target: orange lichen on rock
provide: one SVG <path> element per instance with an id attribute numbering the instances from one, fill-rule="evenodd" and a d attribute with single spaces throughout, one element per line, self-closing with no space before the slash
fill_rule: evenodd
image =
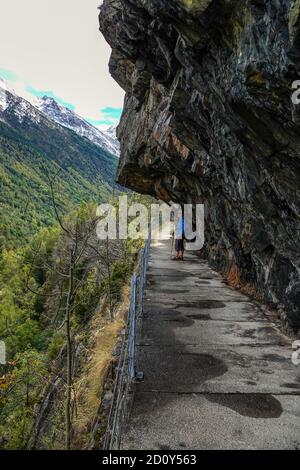
<path id="1" fill-rule="evenodd" d="M 186 159 L 189 155 L 190 151 L 189 150 L 176 136 L 173 132 L 170 132 L 169 136 L 169 140 L 168 144 L 170 151 L 175 150 L 177 154 L 178 154 L 184 159 Z"/>
<path id="2" fill-rule="evenodd" d="M 189 148 L 184 145 L 173 132 L 169 126 L 161 127 L 157 126 L 153 132 L 153 136 L 154 140 L 158 143 L 171 155 L 178 155 L 182 158 L 185 159 L 189 156 L 190 152 Z"/>
<path id="3" fill-rule="evenodd" d="M 235 289 L 239 290 L 244 294 L 250 297 L 259 301 L 262 300 L 262 296 L 257 292 L 257 290 L 253 284 L 249 283 L 243 284 L 240 271 L 237 265 L 233 264 L 229 270 L 226 279 L 229 286 Z"/>
<path id="4" fill-rule="evenodd" d="M 226 279 L 229 285 L 234 288 L 239 288 L 241 285 L 241 276 L 239 268 L 238 269 L 237 265 L 233 264 L 230 268 L 228 272 L 227 277 Z"/>

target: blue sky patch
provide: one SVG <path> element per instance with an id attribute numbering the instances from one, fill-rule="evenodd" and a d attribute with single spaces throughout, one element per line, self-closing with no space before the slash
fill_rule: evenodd
<path id="1" fill-rule="evenodd" d="M 99 126 L 103 125 L 108 126 L 114 125 L 116 123 L 112 120 L 106 119 L 98 120 L 87 118 L 85 118 L 85 120 L 94 126 Z"/>
<path id="2" fill-rule="evenodd" d="M 107 107 L 100 109 L 100 111 L 101 118 L 97 119 L 85 118 L 89 123 L 96 127 L 107 126 L 116 126 L 118 123 L 120 119 L 123 110 L 122 108 Z"/>
<path id="3" fill-rule="evenodd" d="M 121 108 L 106 107 L 101 109 L 101 113 L 103 114 L 106 119 L 110 119 L 119 120 L 121 116 L 123 109 Z"/>
<path id="4" fill-rule="evenodd" d="M 52 98 L 63 106 L 73 111 L 75 110 L 75 105 L 74 105 L 70 103 L 66 102 L 57 96 L 51 91 L 48 91 L 38 90 L 29 85 L 27 86 L 26 87 L 26 91 L 31 94 L 39 98 L 41 98 L 45 96 Z"/>
<path id="5" fill-rule="evenodd" d="M 15 82 L 15 86 L 17 86 L 17 82 L 25 93 L 25 99 L 28 99 L 27 94 L 31 95 L 38 98 L 42 98 L 45 96 L 52 98 L 58 103 L 72 111 L 76 112 L 77 106 L 71 103 L 65 101 L 61 98 L 56 95 L 52 90 L 44 90 L 36 88 L 31 85 L 27 82 L 21 78 L 14 72 L 0 67 L 0 77 L 9 82 Z M 85 115 L 81 115 L 84 119 L 94 126 L 100 128 L 106 128 L 111 126 L 115 126 L 119 123 L 123 108 L 119 107 L 107 106 L 97 110 L 97 114 L 94 114 L 93 118 L 89 118 Z M 21 91 L 20 95 L 24 96 Z"/>
<path id="6" fill-rule="evenodd" d="M 11 81 L 13 82 L 18 81 L 19 77 L 15 73 L 10 71 L 6 69 L 0 68 L 0 76 L 5 80 Z"/>

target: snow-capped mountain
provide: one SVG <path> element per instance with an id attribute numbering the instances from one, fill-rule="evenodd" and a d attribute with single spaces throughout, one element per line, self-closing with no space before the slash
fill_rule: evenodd
<path id="1" fill-rule="evenodd" d="M 36 101 L 35 106 L 50 118 L 61 125 L 70 129 L 82 136 L 87 138 L 95 144 L 116 156 L 119 156 L 120 150 L 119 143 L 116 137 L 116 129 L 113 127 L 109 128 L 106 132 L 102 132 L 79 116 L 73 111 L 60 104 L 50 97 L 44 96 L 44 97 Z"/>
<path id="2" fill-rule="evenodd" d="M 117 138 L 116 133 L 116 126 L 110 126 L 104 133 L 110 140 L 112 144 L 113 145 L 114 145 L 117 150 L 118 148 L 118 157 L 120 153 L 120 144 Z"/>
<path id="3" fill-rule="evenodd" d="M 4 80 L 0 76 L 0 121 L 9 122 L 11 118 L 16 119 L 21 124 L 26 120 L 35 125 L 41 125 L 45 124 L 49 127 L 58 127 L 57 123 L 42 112 L 35 106 L 31 102 L 17 94 L 13 88 Z"/>
<path id="4" fill-rule="evenodd" d="M 8 107 L 9 103 L 8 104 L 7 92 L 9 92 L 8 86 L 6 82 L 0 77 L 0 110 L 3 111 Z"/>
<path id="5" fill-rule="evenodd" d="M 50 194 L 49 177 L 55 182 L 55 190 L 59 203 L 59 209 L 64 213 L 72 207 L 78 206 L 82 201 L 93 201 L 97 203 L 108 201 L 115 187 L 115 176 L 118 158 L 114 155 L 85 137 L 79 135 L 70 129 L 60 124 L 31 104 L 31 96 L 28 101 L 22 97 L 1 80 L 0 85 L 0 165 L 1 169 L 0 182 L 1 191 L 0 215 L 4 236 L 19 241 L 24 237 L 28 241 L 39 227 L 44 227 L 55 222 Z"/>
<path id="6" fill-rule="evenodd" d="M 9 113 L 14 115 L 18 120 L 20 122 L 22 122 L 25 116 L 35 122 L 40 122 L 41 117 L 41 113 L 30 103 L 22 97 L 18 96 L 14 90 L 9 86 L 7 82 L 0 77 L 0 118 L 4 119 L 5 115 Z"/>
<path id="7" fill-rule="evenodd" d="M 86 138 L 106 151 L 118 157 L 120 152 L 119 142 L 116 137 L 116 130 L 113 126 L 106 131 L 102 132 L 86 121 L 71 110 L 56 102 L 53 98 L 45 96 L 40 99 L 35 99 L 32 103 L 21 97 L 11 88 L 7 82 L 0 77 L 0 120 L 5 118 L 5 114 L 12 114 L 21 122 L 26 118 L 30 119 L 32 122 L 39 123 L 45 119 L 59 125 L 63 126 L 72 130 L 81 136 Z"/>

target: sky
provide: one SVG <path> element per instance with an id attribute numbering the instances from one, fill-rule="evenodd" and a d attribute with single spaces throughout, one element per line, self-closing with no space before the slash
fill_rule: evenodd
<path id="1" fill-rule="evenodd" d="M 34 96 L 40 97 L 46 95 L 53 97 L 102 130 L 118 123 L 123 105 L 124 92 L 109 75 L 108 66 L 110 49 L 99 31 L 98 20 L 98 8 L 102 0 L 0 0 L 0 76 L 8 81 L 15 91 L 31 101 Z"/>

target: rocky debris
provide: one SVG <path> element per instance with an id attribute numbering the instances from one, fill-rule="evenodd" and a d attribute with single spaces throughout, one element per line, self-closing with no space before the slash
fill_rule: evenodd
<path id="1" fill-rule="evenodd" d="M 284 309 L 283 319 L 295 330 L 300 328 L 299 216 L 300 212 L 300 141 L 298 111 L 291 101 L 291 84 L 298 76 L 300 65 L 300 0 L 175 0 L 171 2 L 160 0 L 104 0 L 100 13 L 100 29 L 111 46 L 110 70 L 113 77 L 126 90 L 125 109 L 117 132 L 121 145 L 121 158 L 117 176 L 119 183 L 143 193 L 148 193 L 166 201 L 206 203 L 206 254 L 214 267 L 227 273 L 234 264 L 238 268 L 242 280 L 253 285 L 273 307 Z"/>

